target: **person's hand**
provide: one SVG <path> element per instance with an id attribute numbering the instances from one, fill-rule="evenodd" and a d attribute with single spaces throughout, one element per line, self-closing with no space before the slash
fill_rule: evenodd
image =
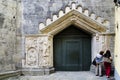
<path id="1" fill-rule="evenodd" d="M 112 57 L 108 58 L 112 61 Z"/>

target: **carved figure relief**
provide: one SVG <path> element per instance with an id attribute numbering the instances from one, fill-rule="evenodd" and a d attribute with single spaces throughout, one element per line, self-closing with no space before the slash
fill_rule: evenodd
<path id="1" fill-rule="evenodd" d="M 40 55 L 39 55 L 42 60 L 39 61 L 39 65 L 47 66 L 45 65 L 48 64 L 49 60 L 48 59 L 49 57 L 50 45 L 48 38 L 49 37 L 40 37 L 39 40 L 39 49 Z"/>
<path id="2" fill-rule="evenodd" d="M 25 61 L 26 67 L 29 66 L 30 67 L 37 66 L 42 67 L 50 65 L 50 40 L 48 36 L 40 36 L 42 37 L 38 36 L 40 37 L 26 37 L 26 43 L 25 41 L 26 47 L 25 48 L 26 52 L 25 56 L 26 55 L 25 59 L 26 57 Z"/>
<path id="3" fill-rule="evenodd" d="M 36 66 L 38 62 L 38 54 L 35 48 L 30 48 L 28 51 L 27 56 L 26 54 L 27 61 L 27 65 L 32 66 Z"/>
<path id="4" fill-rule="evenodd" d="M 37 38 L 29 37 L 30 38 L 26 38 L 26 48 L 28 51 L 28 48 L 32 47 L 36 47 L 37 49 Z"/>

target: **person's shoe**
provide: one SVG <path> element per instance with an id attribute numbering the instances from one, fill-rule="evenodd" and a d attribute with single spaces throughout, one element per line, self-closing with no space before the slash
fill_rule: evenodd
<path id="1" fill-rule="evenodd" d="M 98 74 L 95 76 L 100 76 Z"/>
<path id="2" fill-rule="evenodd" d="M 98 76 L 100 77 L 104 76 L 102 75 Z"/>
<path id="3" fill-rule="evenodd" d="M 110 78 L 108 75 L 107 78 Z"/>

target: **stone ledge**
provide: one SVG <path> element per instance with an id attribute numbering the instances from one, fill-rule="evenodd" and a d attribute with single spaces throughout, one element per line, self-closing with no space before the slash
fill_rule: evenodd
<path id="1" fill-rule="evenodd" d="M 22 75 L 23 75 L 27 76 L 25 75 L 34 76 L 47 75 L 48 75 L 54 72 L 54 68 L 31 68 L 33 69 L 27 68 L 23 68 L 22 71 Z"/>
<path id="2" fill-rule="evenodd" d="M 21 73 L 21 71 L 19 70 L 15 70 L 17 71 L 9 71 L 0 73 L 0 80 L 3 79 L 14 76 L 20 75 Z"/>
<path id="3" fill-rule="evenodd" d="M 43 69 L 46 71 L 44 71 L 46 76 L 47 75 L 48 75 L 55 72 L 55 69 L 52 67 L 50 68 Z"/>
<path id="4" fill-rule="evenodd" d="M 35 76 L 44 75 L 44 69 L 39 69 L 35 68 L 29 69 L 31 68 L 23 68 L 22 71 L 22 75 L 28 76 L 27 75 L 31 76 Z"/>

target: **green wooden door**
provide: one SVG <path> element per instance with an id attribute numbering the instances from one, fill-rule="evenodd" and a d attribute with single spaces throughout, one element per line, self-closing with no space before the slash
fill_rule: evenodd
<path id="1" fill-rule="evenodd" d="M 63 51 L 63 65 L 65 68 L 63 69 L 70 71 L 74 70 L 72 71 L 82 70 L 81 65 L 82 64 L 80 59 L 79 61 L 80 56 L 82 56 L 81 50 L 79 49 L 83 49 L 81 47 L 81 40 L 79 39 L 64 39 L 63 42 L 63 48 L 64 46 Z"/>
<path id="2" fill-rule="evenodd" d="M 91 38 L 89 34 L 81 30 L 76 28 L 76 27 L 72 25 L 72 26 L 69 27 L 58 34 L 54 36 L 54 42 L 53 40 L 54 46 L 53 44 L 54 56 L 54 66 L 56 71 L 82 71 L 89 70 L 91 62 L 90 63 L 91 59 Z"/>

